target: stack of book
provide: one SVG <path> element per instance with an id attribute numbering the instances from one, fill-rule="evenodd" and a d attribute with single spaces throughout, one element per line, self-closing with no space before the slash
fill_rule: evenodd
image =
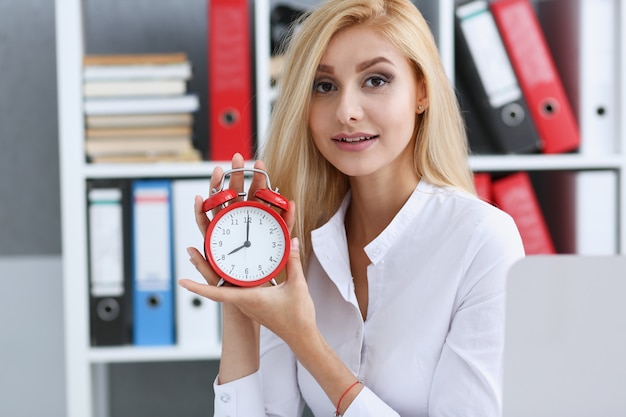
<path id="1" fill-rule="evenodd" d="M 164 53 L 160 54 L 90 55 L 84 57 L 83 86 L 85 125 L 85 149 L 87 159 L 93 163 L 177 161 L 198 161 L 202 159 L 200 153 L 193 145 L 193 126 L 194 114 L 199 108 L 198 96 L 187 91 L 187 83 L 192 75 L 191 63 L 185 53 Z"/>

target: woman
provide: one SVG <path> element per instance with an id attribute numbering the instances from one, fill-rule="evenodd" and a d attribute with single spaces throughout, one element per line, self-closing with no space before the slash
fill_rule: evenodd
<path id="1" fill-rule="evenodd" d="M 289 46 L 287 63 L 263 158 L 254 165 L 266 170 L 283 195 L 292 200 L 290 210 L 284 215 L 294 237 L 285 280 L 278 286 L 247 288 L 217 287 L 218 278 L 198 250 L 190 249 L 191 261 L 207 280 L 208 286 L 182 279 L 184 288 L 223 303 L 223 343 L 219 374 L 215 384 L 215 416 L 299 416 L 306 402 L 316 416 L 340 415 L 347 416 L 495 416 L 500 414 L 505 278 L 511 264 L 523 256 L 521 240 L 511 217 L 474 196 L 463 124 L 453 90 L 448 81 L 426 21 L 408 0 L 329 0 L 304 18 Z M 202 198 L 196 197 L 196 220 L 203 231 L 210 221 L 201 209 Z M 232 175 L 230 188 L 243 189 L 241 175 Z M 214 187 L 220 182 L 223 171 L 217 167 L 211 180 Z M 264 179 L 255 174 L 251 190 L 264 186 Z M 234 155 L 232 167 L 243 166 L 241 155 Z"/>

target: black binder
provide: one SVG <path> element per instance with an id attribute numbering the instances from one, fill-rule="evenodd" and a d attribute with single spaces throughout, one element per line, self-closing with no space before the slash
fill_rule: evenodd
<path id="1" fill-rule="evenodd" d="M 475 110 L 477 118 L 484 128 L 491 142 L 498 153 L 533 153 L 541 150 L 541 143 L 532 120 L 507 53 L 488 5 L 488 1 L 476 0 L 457 5 L 455 9 L 455 36 L 456 40 L 455 57 L 456 74 L 468 93 L 466 99 Z"/>
<path id="2" fill-rule="evenodd" d="M 131 212 L 129 183 L 125 180 L 92 180 L 87 183 L 88 229 L 90 325 L 91 346 L 109 346 L 129 344 L 132 342 L 132 309 L 130 241 Z"/>

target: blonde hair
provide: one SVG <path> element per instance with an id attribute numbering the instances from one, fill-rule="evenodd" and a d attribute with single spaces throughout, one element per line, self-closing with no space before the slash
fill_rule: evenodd
<path id="1" fill-rule="evenodd" d="M 310 232 L 325 223 L 336 211 L 349 188 L 347 177 L 331 165 L 319 152 L 313 142 L 308 127 L 308 118 L 315 72 L 327 46 L 335 34 L 342 30 L 357 25 L 367 25 L 378 31 L 414 64 L 418 78 L 424 80 L 428 99 L 428 109 L 416 117 L 414 159 L 414 169 L 418 175 L 436 185 L 457 187 L 473 193 L 474 187 L 467 161 L 468 150 L 464 125 L 453 88 L 445 72 L 432 34 L 425 19 L 409 0 L 329 0 L 310 12 L 301 19 L 286 51 L 285 66 L 279 87 L 280 91 L 274 107 L 267 140 L 261 156 L 265 162 L 273 183 L 279 187 L 281 194 L 296 202 L 296 222 L 291 234 L 300 238 L 303 263 L 310 249 Z"/>

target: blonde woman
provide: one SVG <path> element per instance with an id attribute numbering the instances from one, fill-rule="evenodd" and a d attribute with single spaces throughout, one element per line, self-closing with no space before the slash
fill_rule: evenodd
<path id="1" fill-rule="evenodd" d="M 427 23 L 409 0 L 329 0 L 305 16 L 287 50 L 287 61 L 266 147 L 256 167 L 268 170 L 273 183 L 292 201 L 285 218 L 294 237 L 284 281 L 277 286 L 242 288 L 215 286 L 219 279 L 198 250 L 190 249 L 191 261 L 207 280 L 207 286 L 183 279 L 180 284 L 195 293 L 223 303 L 223 342 L 219 374 L 215 383 L 215 416 L 301 416 L 305 402 L 316 416 L 496 416 L 500 414 L 505 278 L 511 264 L 524 255 L 518 231 L 508 215 L 476 198 L 468 165 L 464 128 L 453 89 L 447 78 Z M 201 209 L 202 198 L 196 197 L 196 220 L 203 231 L 210 222 Z M 244 186 L 242 176 L 232 175 L 230 187 L 239 190 Z M 223 171 L 218 167 L 211 176 L 214 187 L 220 182 Z M 255 176 L 251 189 L 264 186 L 264 179 Z M 234 155 L 232 167 L 243 167 L 241 155 Z"/>

